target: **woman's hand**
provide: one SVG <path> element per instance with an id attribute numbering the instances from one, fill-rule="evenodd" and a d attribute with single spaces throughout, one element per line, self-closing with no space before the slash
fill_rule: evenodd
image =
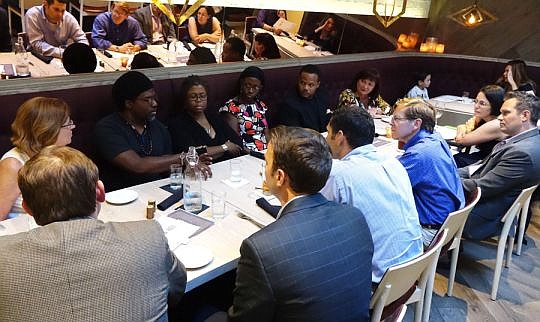
<path id="1" fill-rule="evenodd" d="M 211 157 L 208 153 L 204 153 L 199 155 L 199 163 L 200 163 L 204 164 L 208 166 L 212 164 L 212 159 L 213 161 L 212 155 Z"/>
<path id="2" fill-rule="evenodd" d="M 511 86 L 512 90 L 517 90 L 518 88 L 518 87 L 513 77 L 512 71 L 511 67 L 508 71 L 507 76 L 507 80 L 508 82 Z"/>
<path id="3" fill-rule="evenodd" d="M 197 163 L 197 167 L 199 170 L 203 175 L 205 180 L 212 177 L 212 172 L 210 166 L 202 162 Z M 199 160 L 200 162 L 200 159 Z"/>
<path id="4" fill-rule="evenodd" d="M 227 147 L 227 151 L 232 155 L 236 156 L 240 155 L 241 150 L 242 152 L 242 147 L 236 144 L 229 141 L 228 141 L 224 143 Z"/>

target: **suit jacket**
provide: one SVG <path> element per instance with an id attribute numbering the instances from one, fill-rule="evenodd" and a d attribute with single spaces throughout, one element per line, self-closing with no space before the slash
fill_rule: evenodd
<path id="1" fill-rule="evenodd" d="M 326 200 L 321 194 L 315 194 L 293 200 L 286 206 L 278 220 L 243 241 L 240 251 L 241 255 L 237 270 L 236 285 L 233 295 L 233 305 L 229 310 L 229 321 L 277 321 L 281 322 L 296 321 L 338 322 L 343 321 L 367 321 L 369 317 L 368 309 L 371 292 L 371 264 L 373 252 L 373 244 L 368 226 L 360 210 Z"/>
<path id="2" fill-rule="evenodd" d="M 140 8 L 131 15 L 134 18 L 138 21 L 150 45 L 152 42 L 153 18 L 152 20 L 151 6 L 147 5 L 146 7 Z M 161 26 L 162 24 L 162 31 L 164 38 L 166 42 L 168 37 L 172 37 L 176 38 L 175 25 L 170 21 L 166 15 L 162 13 L 160 16 Z"/>
<path id="3" fill-rule="evenodd" d="M 185 290 L 186 270 L 170 250 L 164 234 L 158 223 L 152 220 L 146 221 L 118 223 L 104 223 L 98 220 L 87 217 L 63 222 L 57 222 L 20 234 L 0 237 L 0 266 L 2 273 L 0 280 L 0 321 L 167 321 L 167 297 L 170 293 L 179 299 Z"/>
<path id="4" fill-rule="evenodd" d="M 480 162 L 481 166 L 470 177 L 469 167 L 458 169 L 465 191 L 472 192 L 476 187 L 480 187 L 482 191 L 481 199 L 472 211 L 464 229 L 464 236 L 468 238 L 482 239 L 497 235 L 501 230 L 503 225 L 500 221 L 511 205 L 523 189 L 538 184 L 540 180 L 540 134 L 536 129 L 523 134 L 506 144 L 500 149 L 494 149 L 490 155 Z M 478 221 L 476 216 L 483 220 Z"/>

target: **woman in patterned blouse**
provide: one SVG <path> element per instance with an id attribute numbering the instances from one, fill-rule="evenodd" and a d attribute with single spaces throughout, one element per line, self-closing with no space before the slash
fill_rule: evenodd
<path id="1" fill-rule="evenodd" d="M 384 101 L 380 95 L 380 75 L 378 71 L 374 69 L 363 69 L 355 77 L 350 89 L 346 89 L 340 93 L 337 108 L 340 108 L 346 106 L 357 106 L 368 110 L 372 116 L 381 115 L 390 115 L 392 111 L 390 105 L 385 101 Z"/>
<path id="2" fill-rule="evenodd" d="M 245 148 L 256 151 L 265 150 L 267 144 L 266 133 L 268 126 L 267 121 L 265 116 L 267 108 L 264 102 L 260 100 L 258 96 L 264 85 L 264 73 L 259 67 L 250 66 L 241 73 L 238 84 L 239 88 L 237 96 L 227 101 L 224 106 L 220 108 L 221 115 L 228 124 L 241 136 Z"/>

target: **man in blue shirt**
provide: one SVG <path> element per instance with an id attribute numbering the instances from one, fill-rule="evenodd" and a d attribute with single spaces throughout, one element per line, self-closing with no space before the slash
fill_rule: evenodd
<path id="1" fill-rule="evenodd" d="M 61 58 L 65 47 L 72 43 L 83 43 L 88 45 L 88 41 L 77 21 L 70 13 L 66 11 L 68 0 L 45 0 L 42 6 L 34 6 L 27 11 L 25 17 L 26 28 L 30 44 L 35 51 L 46 56 Z"/>
<path id="2" fill-rule="evenodd" d="M 328 133 L 326 138 L 334 158 L 329 178 L 321 192 L 326 198 L 344 204 L 349 204 L 359 209 L 365 217 L 371 233 L 374 245 L 374 252 L 372 262 L 372 282 L 378 283 L 387 269 L 391 266 L 403 263 L 423 253 L 422 234 L 411 185 L 406 171 L 399 161 L 393 157 L 377 152 L 373 142 L 375 131 L 373 119 L 366 110 L 355 107 L 338 109 L 332 117 L 327 127 Z"/>
<path id="3" fill-rule="evenodd" d="M 399 159 L 407 171 L 412 185 L 415 202 L 423 230 L 424 243 L 428 245 L 438 229 L 450 213 L 464 207 L 464 194 L 456 165 L 448 146 L 444 140 L 438 133 L 434 133 L 435 119 L 435 109 L 428 103 L 421 99 L 405 99 L 398 102 L 391 121 L 392 137 L 404 143 L 405 152 Z"/>
<path id="4" fill-rule="evenodd" d="M 125 53 L 136 52 L 147 48 L 147 39 L 143 32 L 139 23 L 133 18 L 129 16 L 129 5 L 125 2 L 114 2 L 111 12 L 103 13 L 96 17 L 93 26 L 92 35 L 92 39 L 95 47 L 99 49 L 115 51 Z"/>

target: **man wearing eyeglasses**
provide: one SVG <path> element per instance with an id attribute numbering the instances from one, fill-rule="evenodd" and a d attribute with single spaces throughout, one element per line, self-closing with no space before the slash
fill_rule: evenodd
<path id="1" fill-rule="evenodd" d="M 98 15 L 94 21 L 92 33 L 92 39 L 95 47 L 99 49 L 127 53 L 137 52 L 147 48 L 148 41 L 141 28 L 140 24 L 132 17 L 130 17 L 130 10 L 127 2 L 114 2 L 111 11 Z"/>
<path id="2" fill-rule="evenodd" d="M 29 9 L 25 16 L 26 29 L 31 47 L 37 52 L 46 56 L 61 58 L 65 47 L 73 42 L 84 43 L 88 45 L 88 41 L 77 21 L 69 12 L 66 12 L 66 7 L 69 2 L 68 0 L 44 0 L 42 6 L 35 6 Z"/>
<path id="3" fill-rule="evenodd" d="M 372 282 L 379 283 L 384 273 L 389 267 L 403 263 L 423 253 L 422 234 L 413 196 L 412 189 L 406 170 L 394 157 L 385 155 L 377 152 L 373 142 L 375 131 L 373 119 L 366 110 L 356 107 L 344 107 L 335 111 L 327 127 L 328 133 L 326 139 L 334 158 L 330 175 L 320 194 L 328 199 L 343 204 L 349 204 L 360 210 L 364 216 L 369 227 L 373 239 L 374 249 L 372 264 Z"/>
<path id="4" fill-rule="evenodd" d="M 533 95 L 522 92 L 509 92 L 506 96 L 498 117 L 501 131 L 508 136 L 494 147 L 490 155 L 483 160 L 459 170 L 464 189 L 469 192 L 475 191 L 476 187 L 481 188 L 482 197 L 470 214 L 463 232 L 464 237 L 474 239 L 485 239 L 499 234 L 503 225 L 501 219 L 523 189 L 536 185 L 540 183 L 540 138 L 539 131 L 536 125 L 540 114 L 540 99 Z"/>
<path id="5" fill-rule="evenodd" d="M 95 140 L 102 163 L 100 167 L 103 180 L 107 186 L 114 190 L 160 179 L 162 173 L 168 173 L 171 164 L 183 163 L 183 154 L 172 154 L 172 145 L 169 133 L 165 126 L 156 117 L 158 104 L 157 97 L 152 81 L 143 74 L 136 71 L 130 71 L 118 78 L 112 87 L 112 94 L 117 108 L 116 112 L 105 117 L 96 124 L 95 133 Z M 211 174 L 209 167 L 201 164 L 201 170 L 206 177 Z"/>
<path id="6" fill-rule="evenodd" d="M 399 159 L 407 171 L 413 189 L 413 193 L 423 235 L 424 243 L 427 247 L 448 215 L 450 213 L 463 207 L 465 203 L 463 190 L 454 159 L 447 144 L 439 134 L 434 132 L 435 122 L 435 108 L 422 99 L 405 99 L 398 102 L 391 120 L 392 137 L 399 140 L 405 151 Z"/>

